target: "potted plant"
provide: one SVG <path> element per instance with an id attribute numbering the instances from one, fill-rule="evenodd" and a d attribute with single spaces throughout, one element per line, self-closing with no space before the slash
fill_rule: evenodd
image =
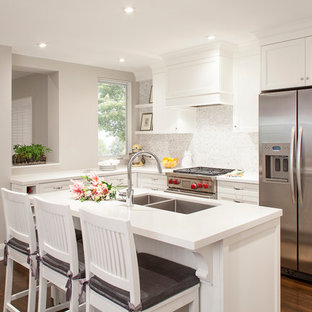
<path id="1" fill-rule="evenodd" d="M 45 164 L 46 162 L 46 154 L 51 151 L 51 149 L 40 144 L 24 145 L 16 144 L 18 145 L 14 145 L 13 149 L 15 153 L 12 157 L 13 159 L 13 165 L 26 165 L 41 164 Z"/>

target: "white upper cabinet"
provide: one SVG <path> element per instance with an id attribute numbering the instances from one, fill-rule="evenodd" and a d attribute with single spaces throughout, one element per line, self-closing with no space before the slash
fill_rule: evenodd
<path id="1" fill-rule="evenodd" d="M 235 131 L 244 132 L 258 132 L 258 99 L 260 91 L 260 47 L 251 46 L 238 51 L 234 59 L 234 92 L 233 115 L 233 126 Z"/>
<path id="2" fill-rule="evenodd" d="M 195 110 L 184 110 L 173 107 L 168 107 L 166 104 L 166 93 L 167 77 L 167 73 L 166 69 L 158 70 L 153 70 L 153 133 L 190 133 L 194 132 L 195 126 Z"/>
<path id="3" fill-rule="evenodd" d="M 306 37 L 306 85 L 312 85 L 312 37 L 308 37 L 307 39 Z"/>
<path id="4" fill-rule="evenodd" d="M 232 104 L 233 94 L 233 63 L 232 61 L 233 49 L 231 45 L 218 43 L 220 44 L 208 45 L 185 50 L 179 52 L 168 54 L 164 57 L 167 68 L 167 85 L 166 106 L 184 107 L 187 106 L 192 107 L 196 106 L 220 104 Z"/>
<path id="5" fill-rule="evenodd" d="M 307 41 L 307 46 L 305 37 L 300 39 L 292 40 L 279 43 L 270 44 L 262 47 L 261 74 L 261 89 L 264 90 L 281 89 L 285 88 L 298 87 L 307 85 L 306 67 L 308 73 L 309 69 L 305 66 L 309 64 L 311 73 L 311 37 Z M 310 55 L 306 54 L 306 46 L 310 51 Z"/>

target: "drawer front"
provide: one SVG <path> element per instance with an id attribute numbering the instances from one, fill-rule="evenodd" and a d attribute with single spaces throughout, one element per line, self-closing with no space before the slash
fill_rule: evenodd
<path id="1" fill-rule="evenodd" d="M 108 176 L 100 178 L 104 181 L 113 184 L 115 186 L 127 186 L 127 176 L 126 174 L 122 174 L 120 175 Z"/>
<path id="2" fill-rule="evenodd" d="M 165 190 L 167 187 L 167 177 L 162 175 L 148 174 L 139 174 L 139 187 L 144 188 L 148 188 L 154 190 Z"/>
<path id="3" fill-rule="evenodd" d="M 23 185 L 13 184 L 12 182 L 11 186 L 11 190 L 15 192 L 26 193 L 27 189 L 27 187 Z"/>
<path id="4" fill-rule="evenodd" d="M 259 186 L 258 184 L 244 183 L 236 182 L 232 182 L 218 181 L 218 192 L 221 193 L 225 194 L 230 194 L 243 193 L 249 196 L 258 196 L 259 190 Z"/>
<path id="5" fill-rule="evenodd" d="M 258 197 L 252 196 L 247 196 L 243 194 L 241 195 L 232 195 L 224 193 L 219 193 L 218 195 L 218 199 L 220 200 L 233 201 L 231 202 L 241 203 L 245 203 L 258 205 L 259 202 Z"/>
<path id="6" fill-rule="evenodd" d="M 42 183 L 38 185 L 37 189 L 37 193 L 53 192 L 58 191 L 67 190 L 69 189 L 69 185 L 70 185 L 73 183 L 69 180 L 65 180 L 67 181 L 62 181 L 46 183 Z"/>

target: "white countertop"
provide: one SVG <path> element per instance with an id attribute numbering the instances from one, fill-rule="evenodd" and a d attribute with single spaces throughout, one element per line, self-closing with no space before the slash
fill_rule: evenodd
<path id="1" fill-rule="evenodd" d="M 25 185 L 43 183 L 73 179 L 76 179 L 89 174 L 92 171 L 83 169 L 79 170 L 62 170 L 56 169 L 55 171 L 18 175 L 11 175 L 11 183 Z M 122 167 L 116 169 L 118 170 L 110 170 L 104 171 L 97 169 L 91 170 L 100 176 L 108 176 L 122 174 L 126 174 L 127 170 L 126 165 Z M 133 173 L 139 172 L 142 173 L 159 174 L 159 173 L 156 167 L 148 166 L 143 167 L 133 167 L 132 170 Z M 164 176 L 166 172 L 172 171 L 172 169 L 163 169 L 162 173 Z"/>
<path id="2" fill-rule="evenodd" d="M 241 176 L 233 177 L 225 175 L 217 176 L 217 180 L 220 181 L 238 182 L 245 183 L 249 183 L 258 184 L 259 182 L 259 175 L 258 173 L 246 172 Z"/>
<path id="3" fill-rule="evenodd" d="M 45 172 L 28 174 L 16 175 L 11 175 L 11 182 L 16 184 L 25 185 L 43 183 L 60 181 L 78 178 L 82 176 L 90 173 L 90 170 L 86 171 L 85 169 L 77 170 L 64 170 L 54 169 L 56 170 Z M 222 181 L 226 181 L 248 183 L 258 183 L 258 174 L 249 173 L 247 172 L 241 177 L 229 177 L 225 175 L 219 176 L 218 175 L 217 180 Z M 107 171 L 102 171 L 98 169 L 94 169 L 94 172 L 101 176 L 107 176 L 121 174 L 126 174 L 127 170 L 126 166 L 122 166 L 117 168 L 117 170 Z M 136 173 L 140 173 L 159 174 L 156 166 L 144 166 L 142 167 L 133 167 L 132 172 Z M 173 169 L 163 169 L 162 173 L 164 176 L 166 172 L 171 172 Z"/>
<path id="4" fill-rule="evenodd" d="M 182 214 L 143 206 L 135 205 L 130 211 L 130 218 L 134 233 L 143 236 L 192 250 L 195 250 L 239 233 L 259 225 L 278 218 L 282 215 L 282 210 L 248 204 L 239 204 L 231 202 L 200 198 L 177 194 L 170 194 L 165 192 L 140 189 L 135 189 L 135 195 L 144 194 L 148 193 L 171 198 L 183 199 L 189 201 L 191 206 L 193 202 L 204 203 L 214 205 L 215 207 L 190 214 Z M 89 201 L 83 203 L 72 199 L 69 191 L 60 191 L 36 195 L 43 199 L 57 203 L 69 204 L 72 210 L 73 216 L 79 217 L 79 209 L 82 207 L 88 207 L 99 212 L 109 210 L 116 214 L 129 214 L 129 211 L 125 203 L 118 201 L 107 201 L 98 203 Z"/>

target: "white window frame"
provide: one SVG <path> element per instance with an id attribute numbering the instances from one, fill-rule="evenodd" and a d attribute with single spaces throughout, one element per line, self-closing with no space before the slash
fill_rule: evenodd
<path id="1" fill-rule="evenodd" d="M 126 139 L 126 154 L 124 155 L 99 157 L 99 154 L 98 157 L 98 161 L 102 161 L 103 160 L 112 158 L 121 159 L 128 159 L 129 157 L 129 153 L 132 149 L 132 86 L 131 82 L 127 81 L 118 80 L 114 80 L 102 78 L 98 78 L 97 83 L 104 83 L 121 84 L 126 85 Z M 97 99 L 97 108 L 98 106 L 98 97 Z M 99 127 L 97 132 L 98 133 L 99 131 Z"/>

